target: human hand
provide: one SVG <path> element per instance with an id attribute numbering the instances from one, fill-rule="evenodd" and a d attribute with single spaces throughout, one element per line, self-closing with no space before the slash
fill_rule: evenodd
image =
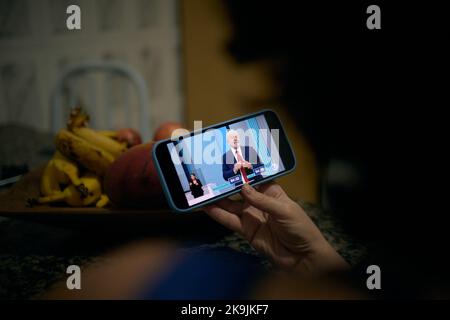
<path id="1" fill-rule="evenodd" d="M 204 211 L 214 219 L 226 227 L 241 234 L 256 250 L 266 255 L 277 265 L 281 267 L 295 269 L 301 272 L 318 273 L 329 272 L 348 269 L 348 265 L 342 257 L 334 250 L 302 208 L 295 202 L 290 199 L 279 185 L 274 183 L 270 183 L 261 186 L 258 191 L 248 184 L 244 185 L 241 193 L 245 201 L 243 202 L 226 199 L 220 200 L 214 205 L 207 206 Z"/>
<path id="2" fill-rule="evenodd" d="M 252 167 L 252 164 L 246 161 L 245 160 L 242 164 L 243 167 L 249 169 L 253 168 Z"/>
<path id="3" fill-rule="evenodd" d="M 242 165 L 240 162 L 236 162 L 234 165 L 234 166 L 233 170 L 235 174 L 241 169 Z"/>

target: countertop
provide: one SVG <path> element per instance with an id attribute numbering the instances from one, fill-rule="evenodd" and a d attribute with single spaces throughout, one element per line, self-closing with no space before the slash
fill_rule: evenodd
<path id="1" fill-rule="evenodd" d="M 185 228 L 180 232 L 178 225 L 164 235 L 164 229 L 157 233 L 130 232 L 121 233 L 116 230 L 105 231 L 86 228 L 72 228 L 65 226 L 0 217 L 0 299 L 29 299 L 40 295 L 53 284 L 66 276 L 66 266 L 73 264 L 82 266 L 93 262 L 103 254 L 134 239 L 143 237 L 152 239 L 171 238 L 182 248 L 192 250 L 215 247 L 229 247 L 239 251 L 254 255 L 258 255 L 250 245 L 238 235 L 231 233 L 210 221 L 205 221 L 210 231 L 203 235 L 198 233 L 198 228 L 191 232 Z M 20 126 L 0 126 L 0 166 L 25 165 L 31 169 L 43 164 L 53 155 L 53 135 Z M 335 249 L 352 265 L 359 263 L 367 254 L 366 248 L 348 236 L 344 229 L 333 215 L 311 204 L 299 202 Z M 270 263 L 261 256 L 261 261 L 267 268 L 271 268 Z"/>

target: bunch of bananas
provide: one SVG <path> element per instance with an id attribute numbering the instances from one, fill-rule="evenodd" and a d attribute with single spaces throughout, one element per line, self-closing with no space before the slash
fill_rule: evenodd
<path id="1" fill-rule="evenodd" d="M 69 205 L 78 207 L 95 205 L 99 207 L 105 207 L 109 202 L 108 197 L 102 193 L 102 179 L 108 168 L 120 154 L 127 150 L 127 144 L 114 140 L 114 131 L 95 131 L 87 126 L 90 117 L 79 108 L 75 108 L 71 113 L 66 129 L 61 129 L 57 134 L 55 139 L 56 151 L 53 157 L 47 164 L 42 175 L 40 189 L 42 195 L 36 200 L 39 203 L 64 202 Z"/>

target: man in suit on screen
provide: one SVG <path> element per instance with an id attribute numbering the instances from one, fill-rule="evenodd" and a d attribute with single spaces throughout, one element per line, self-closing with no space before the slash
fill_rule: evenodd
<path id="1" fill-rule="evenodd" d="M 240 146 L 239 135 L 236 130 L 230 129 L 226 135 L 227 142 L 230 148 L 223 156 L 222 168 L 224 180 L 229 181 L 230 178 L 236 178 L 241 177 L 234 184 L 238 185 L 261 179 L 262 177 L 259 173 L 252 177 L 251 176 L 254 172 L 254 166 L 260 165 L 261 161 L 256 151 L 251 146 Z"/>

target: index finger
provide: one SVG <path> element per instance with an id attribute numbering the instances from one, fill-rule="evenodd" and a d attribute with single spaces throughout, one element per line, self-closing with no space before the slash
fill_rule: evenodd
<path id="1" fill-rule="evenodd" d="M 268 182 L 259 186 L 258 191 L 272 197 L 277 198 L 287 197 L 287 195 L 283 189 L 280 185 L 274 182 Z"/>
<path id="2" fill-rule="evenodd" d="M 227 228 L 238 233 L 242 233 L 242 224 L 241 220 L 239 216 L 228 211 L 216 205 L 209 205 L 203 209 L 209 216 Z"/>
<path id="3" fill-rule="evenodd" d="M 287 213 L 287 202 L 260 192 L 255 189 L 249 184 L 244 184 L 241 194 L 248 203 L 253 206 L 276 217 L 280 218 L 284 218 Z"/>

